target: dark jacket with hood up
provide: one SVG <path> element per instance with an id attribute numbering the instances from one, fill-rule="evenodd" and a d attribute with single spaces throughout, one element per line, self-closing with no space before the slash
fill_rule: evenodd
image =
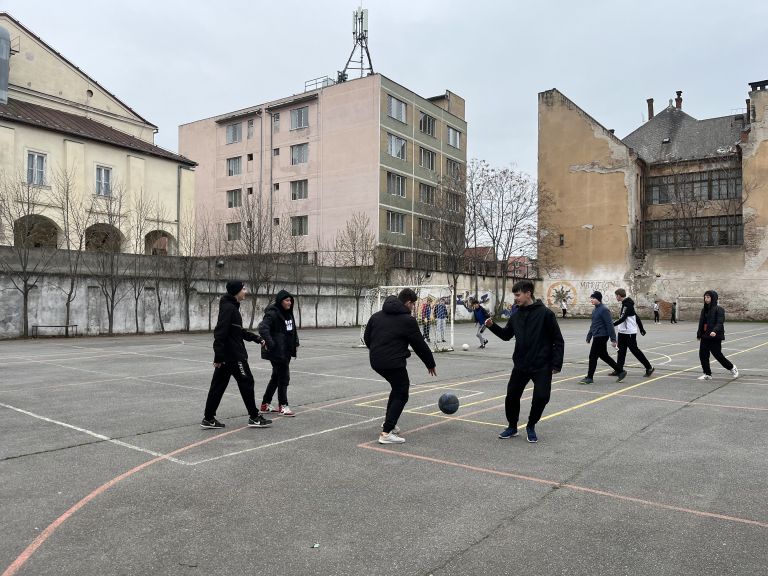
<path id="1" fill-rule="evenodd" d="M 546 369 L 551 369 L 559 372 L 562 368 L 564 353 L 564 341 L 554 313 L 545 306 L 539 298 L 527 306 L 520 306 L 515 314 L 508 319 L 506 326 L 503 328 L 494 323 L 488 329 L 503 340 L 509 341 L 513 336 L 516 340 L 513 355 L 514 368 L 523 370 L 536 371 Z"/>
<path id="2" fill-rule="evenodd" d="M 366 325 L 363 338 L 365 345 L 369 348 L 370 364 L 374 370 L 384 370 L 405 367 L 407 359 L 410 355 L 408 348 L 409 344 L 429 370 L 436 367 L 435 360 L 419 329 L 416 319 L 412 316 L 410 310 L 395 296 L 388 296 L 385 301 L 381 310 L 373 314 Z"/>
<path id="3" fill-rule="evenodd" d="M 300 345 L 293 313 L 294 298 L 287 290 L 280 290 L 276 296 L 275 302 L 266 307 L 263 319 L 258 326 L 259 335 L 266 341 L 266 348 L 262 348 L 261 353 L 262 358 L 268 360 L 280 363 L 289 363 L 291 358 L 297 356 L 297 349 Z M 289 297 L 292 303 L 288 310 L 283 309 L 281 302 Z"/>
<path id="4" fill-rule="evenodd" d="M 701 312 L 698 326 L 697 335 L 697 339 L 714 339 L 725 340 L 725 334 L 724 330 L 725 312 L 723 308 L 718 305 L 718 293 L 712 289 L 704 293 L 705 296 L 710 294 L 711 302 L 708 306 L 705 302 Z M 715 332 L 716 336 L 714 338 L 710 336 L 710 332 Z"/>
<path id="5" fill-rule="evenodd" d="M 214 330 L 214 340 L 213 344 L 214 354 L 214 363 L 247 361 L 248 354 L 243 340 L 261 342 L 261 337 L 243 328 L 242 318 L 239 310 L 240 304 L 235 297 L 229 294 L 225 294 L 220 298 L 217 324 Z"/>

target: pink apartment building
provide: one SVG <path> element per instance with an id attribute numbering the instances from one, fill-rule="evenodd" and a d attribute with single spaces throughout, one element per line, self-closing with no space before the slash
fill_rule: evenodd
<path id="1" fill-rule="evenodd" d="M 443 95 L 426 99 L 378 73 L 366 77 L 326 86 L 244 109 L 185 124 L 179 127 L 179 153 L 199 163 L 196 172 L 196 214 L 216 224 L 226 251 L 236 252 L 247 227 L 254 226 L 253 218 L 261 218 L 277 231 L 280 226 L 291 247 L 311 260 L 316 251 L 330 249 L 337 234 L 355 212 L 367 215 L 378 245 L 388 247 L 396 264 L 407 266 L 420 261 L 424 267 L 436 269 L 438 256 L 421 240 L 434 228 L 436 191 L 447 174 L 462 175 L 466 165 L 467 128 L 464 99 L 448 91 Z M 455 199 L 457 218 L 463 227 L 463 198 Z M 248 206 L 259 206 L 258 210 L 243 210 Z"/>

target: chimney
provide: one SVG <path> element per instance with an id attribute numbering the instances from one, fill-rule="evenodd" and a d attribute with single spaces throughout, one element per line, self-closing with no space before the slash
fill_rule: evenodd
<path id="1" fill-rule="evenodd" d="M 682 95 L 681 97 L 682 91 L 677 90 L 679 91 L 676 91 L 677 96 L 675 99 L 675 107 L 678 109 L 682 109 Z"/>
<path id="2" fill-rule="evenodd" d="M 748 97 L 746 100 L 746 112 L 745 116 L 746 120 L 747 123 L 751 123 L 752 119 L 751 114 L 751 110 L 750 105 L 751 101 Z"/>
<path id="3" fill-rule="evenodd" d="M 648 98 L 647 100 L 648 112 L 648 120 L 652 119 L 654 116 L 654 99 L 652 98 Z"/>

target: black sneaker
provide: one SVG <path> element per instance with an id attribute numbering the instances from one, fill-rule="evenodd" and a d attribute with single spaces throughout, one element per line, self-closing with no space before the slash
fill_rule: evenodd
<path id="1" fill-rule="evenodd" d="M 536 443 L 538 440 L 537 435 L 533 427 L 526 427 L 527 439 L 528 443 Z"/>
<path id="2" fill-rule="evenodd" d="M 267 427 L 272 424 L 272 420 L 264 418 L 260 413 L 256 418 L 249 418 L 248 427 Z"/>
<path id="3" fill-rule="evenodd" d="M 617 382 L 621 382 L 625 379 L 627 375 L 627 371 L 623 370 L 617 374 Z"/>
<path id="4" fill-rule="evenodd" d="M 213 418 L 209 420 L 204 418 L 200 424 L 201 428 L 208 429 L 213 429 L 224 428 L 226 425 Z"/>
<path id="5" fill-rule="evenodd" d="M 610 376 L 618 376 L 620 372 L 621 371 L 614 370 L 607 375 Z"/>
<path id="6" fill-rule="evenodd" d="M 650 377 L 653 373 L 655 371 L 655 367 L 652 367 L 645 371 L 645 377 Z"/>

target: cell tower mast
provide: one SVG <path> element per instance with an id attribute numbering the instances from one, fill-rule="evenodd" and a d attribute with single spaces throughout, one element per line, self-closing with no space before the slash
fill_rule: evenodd
<path id="1" fill-rule="evenodd" d="M 344 70 L 338 73 L 337 82 L 345 82 L 348 78 L 348 71 L 353 70 L 360 70 L 360 77 L 367 75 L 373 74 L 373 68 L 368 46 L 368 10 L 360 7 L 353 12 L 353 36 L 355 43 Z M 359 50 L 359 56 L 355 55 Z"/>

